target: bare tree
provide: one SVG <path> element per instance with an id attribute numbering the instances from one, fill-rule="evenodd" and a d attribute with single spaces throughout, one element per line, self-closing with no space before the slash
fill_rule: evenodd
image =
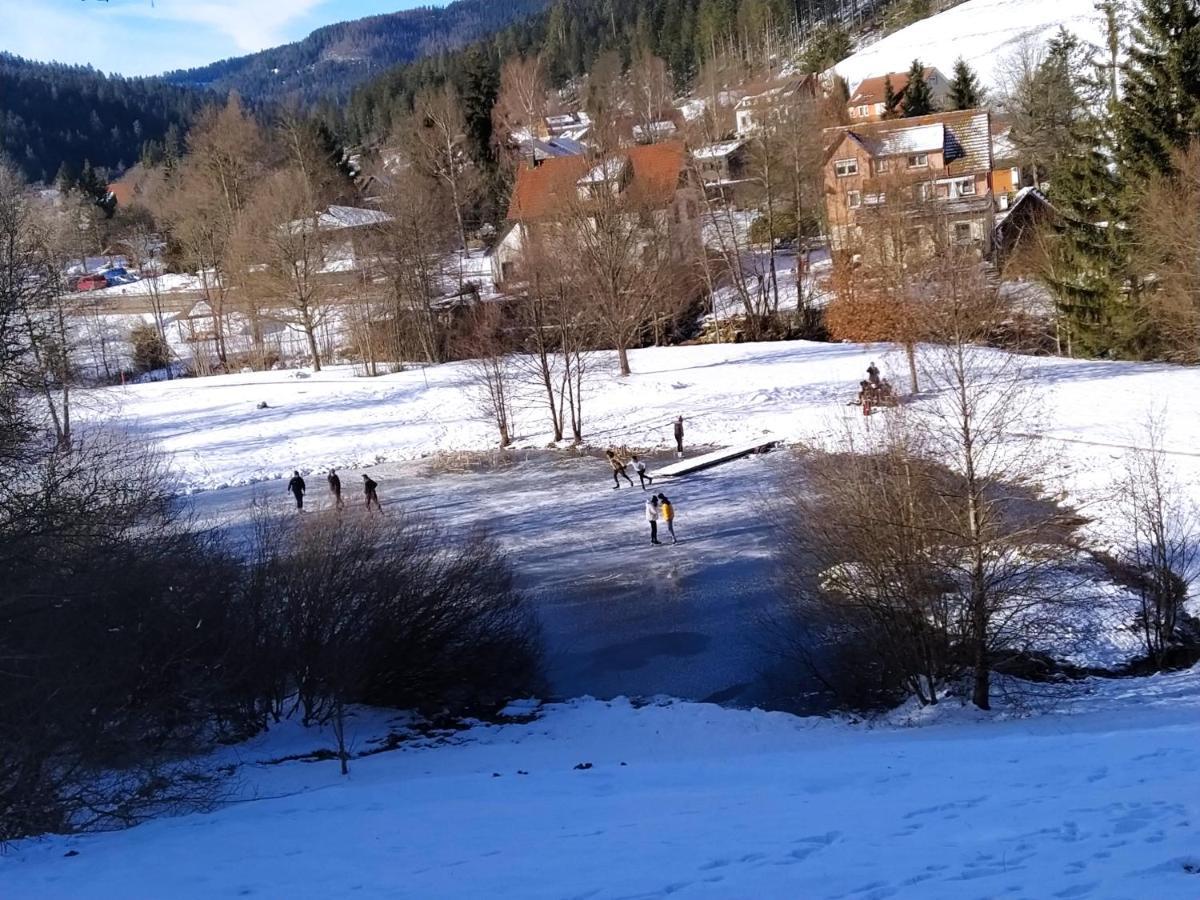
<path id="1" fill-rule="evenodd" d="M 605 341 L 617 351 L 620 375 L 630 375 L 628 352 L 656 316 L 674 309 L 692 285 L 673 246 L 671 219 L 677 197 L 660 197 L 657 188 L 631 178 L 628 159 L 620 154 L 598 158 L 565 202 L 567 212 L 555 229 L 556 255 L 569 271 L 572 294 L 585 306 Z"/>
<path id="2" fill-rule="evenodd" d="M 390 217 L 375 228 L 379 264 L 387 283 L 391 299 L 390 312 L 393 351 L 397 362 L 403 362 L 408 354 L 419 354 L 430 364 L 445 360 L 444 328 L 437 304 L 442 292 L 443 261 L 455 242 L 455 220 L 432 180 L 416 171 L 408 170 L 388 177 L 382 208 Z"/>
<path id="3" fill-rule="evenodd" d="M 583 405 L 588 346 L 586 320 L 580 303 L 576 302 L 562 264 L 537 230 L 532 230 L 520 262 L 520 280 L 527 286 L 517 305 L 517 325 L 521 330 L 523 354 L 517 357 L 516 363 L 538 398 L 535 403 L 545 409 L 551 422 L 555 442 L 562 441 L 569 425 L 575 443 L 581 442 L 583 434 Z"/>
<path id="4" fill-rule="evenodd" d="M 188 134 L 187 152 L 162 194 L 156 213 L 170 231 L 186 264 L 198 273 L 202 293 L 213 315 L 214 349 L 222 364 L 227 360 L 226 317 L 231 286 L 229 260 L 230 244 L 252 195 L 260 186 L 267 156 L 266 142 L 261 128 L 243 108 L 235 93 L 222 109 L 210 108 Z"/>
<path id="5" fill-rule="evenodd" d="M 317 335 L 330 314 L 330 285 L 324 273 L 329 260 L 330 239 L 321 222 L 322 206 L 302 168 L 290 165 L 271 175 L 263 184 L 246 216 L 258 249 L 260 265 L 246 275 L 247 287 L 269 300 L 271 316 L 301 330 L 306 337 L 313 368 L 321 371 L 322 361 Z"/>
<path id="6" fill-rule="evenodd" d="M 1194 141 L 1185 152 L 1176 154 L 1171 174 L 1155 176 L 1138 198 L 1133 218 L 1137 252 L 1147 271 L 1155 273 L 1155 287 L 1143 300 L 1144 311 L 1172 359 L 1188 363 L 1200 362 L 1200 216 L 1195 215 L 1200 206 L 1200 141 Z"/>
<path id="7" fill-rule="evenodd" d="M 661 133 L 657 126 L 673 112 L 674 82 L 666 62 L 646 51 L 634 60 L 628 74 L 628 105 L 632 111 L 634 127 L 640 130 L 640 140 L 645 143 L 654 143 L 669 137 L 669 133 Z"/>
<path id="8" fill-rule="evenodd" d="M 117 234 L 118 245 L 125 251 L 130 263 L 138 270 L 140 282 L 145 288 L 154 318 L 154 324 L 163 342 L 167 340 L 161 282 L 164 271 L 162 256 L 164 242 L 162 234 L 149 207 L 141 204 L 134 204 L 118 211 Z"/>
<path id="9" fill-rule="evenodd" d="M 1147 656 L 1158 668 L 1165 664 L 1171 651 L 1177 644 L 1186 614 L 1184 605 L 1197 575 L 1197 564 L 1200 560 L 1200 522 L 1195 508 L 1169 461 L 1163 445 L 1164 431 L 1162 420 L 1153 418 L 1146 425 L 1144 445 L 1127 453 L 1124 470 L 1115 484 L 1116 503 L 1121 515 L 1123 535 L 1118 545 L 1117 559 L 1127 569 L 1140 603 L 1137 625 Z"/>
<path id="10" fill-rule="evenodd" d="M 506 141 L 517 131 L 522 129 L 533 130 L 546 113 L 548 87 L 547 76 L 541 57 L 537 56 L 512 57 L 505 62 L 501 70 L 499 87 L 492 115 L 494 130 L 499 140 Z"/>
<path id="11" fill-rule="evenodd" d="M 467 235 L 464 212 L 474 187 L 474 175 L 465 145 L 466 127 L 461 99 L 452 84 L 447 82 L 440 89 L 428 88 L 418 94 L 414 101 L 413 119 L 401 133 L 406 136 L 412 163 L 416 169 L 441 185 L 446 192 L 455 216 L 460 247 L 464 252 L 467 248 Z"/>
<path id="12" fill-rule="evenodd" d="M 14 169 L 0 164 L 0 304 L 7 333 L 4 339 L 4 368 L 0 370 L 0 391 L 8 396 L 8 403 L 19 403 L 22 391 L 29 391 L 44 401 L 44 410 L 51 421 L 59 447 L 69 447 L 72 434 L 71 411 L 71 334 L 68 328 L 65 289 L 61 275 L 63 261 L 55 251 L 55 233 L 70 229 L 71 224 L 53 223 L 31 206 L 23 183 Z"/>
<path id="13" fill-rule="evenodd" d="M 479 305 L 473 312 L 471 337 L 467 342 L 467 351 L 470 356 L 468 366 L 473 386 L 474 399 L 480 414 L 496 427 L 501 449 L 512 443 L 513 404 L 517 378 L 515 365 L 505 336 L 503 314 L 496 305 Z"/>
<path id="14" fill-rule="evenodd" d="M 899 409 L 887 412 L 881 426 L 835 445 L 835 455 L 816 466 L 817 506 L 798 504 L 804 512 L 796 521 L 795 595 L 824 614 L 828 627 L 858 629 L 885 655 L 886 672 L 925 703 L 934 702 L 938 686 L 965 677 L 971 702 L 985 710 L 991 704 L 993 672 L 1061 640 L 1068 628 L 1070 604 L 1090 602 L 1081 589 L 1089 577 L 1072 566 L 1078 552 L 1072 534 L 1079 519 L 1041 494 L 1051 460 L 1033 439 L 1020 436 L 1036 432 L 1029 374 L 1018 357 L 981 348 L 979 343 L 1003 312 L 982 279 L 976 260 L 961 256 L 945 261 L 936 286 L 941 306 L 937 327 L 941 341 L 921 350 L 930 400 L 922 410 Z M 839 602 L 853 613 L 847 620 L 838 616 Z"/>

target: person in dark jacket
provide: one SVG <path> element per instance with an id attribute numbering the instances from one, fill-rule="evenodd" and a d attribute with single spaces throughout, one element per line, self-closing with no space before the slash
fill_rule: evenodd
<path id="1" fill-rule="evenodd" d="M 287 490 L 293 494 L 295 498 L 297 510 L 303 510 L 303 500 L 306 489 L 305 483 L 298 470 L 294 470 L 293 476 L 288 483 Z"/>
<path id="2" fill-rule="evenodd" d="M 613 449 L 606 450 L 606 455 L 613 473 L 614 489 L 619 489 L 620 485 L 619 480 L 623 476 L 632 488 L 633 484 L 627 470 L 627 463 L 623 462 Z"/>
<path id="3" fill-rule="evenodd" d="M 880 384 L 880 372 L 873 360 L 869 365 L 867 369 L 869 383 L 874 388 L 878 388 Z"/>
<path id="4" fill-rule="evenodd" d="M 344 502 L 342 498 L 342 488 L 340 479 L 335 470 L 331 469 L 327 477 L 330 492 L 334 500 L 336 509 L 340 510 L 344 509 Z"/>
<path id="5" fill-rule="evenodd" d="M 375 509 L 381 511 L 381 507 L 377 492 L 378 484 L 365 473 L 363 474 L 364 486 L 364 492 L 366 503 L 366 507 L 369 511 L 374 504 Z"/>
<path id="6" fill-rule="evenodd" d="M 683 416 L 678 416 L 674 423 L 674 437 L 677 447 L 678 456 L 682 456 L 684 450 L 683 446 L 684 430 Z"/>

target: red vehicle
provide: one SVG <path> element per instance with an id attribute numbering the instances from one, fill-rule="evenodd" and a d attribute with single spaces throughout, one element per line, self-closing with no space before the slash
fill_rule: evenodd
<path id="1" fill-rule="evenodd" d="M 103 274 L 90 274 L 80 278 L 75 289 L 78 292 L 84 292 L 103 288 L 107 286 L 107 280 Z"/>

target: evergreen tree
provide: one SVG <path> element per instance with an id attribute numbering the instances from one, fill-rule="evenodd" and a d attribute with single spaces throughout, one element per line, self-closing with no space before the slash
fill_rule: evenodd
<path id="1" fill-rule="evenodd" d="M 889 75 L 885 76 L 884 87 L 884 105 L 883 118 L 891 118 L 898 114 L 897 107 L 899 98 Z"/>
<path id="2" fill-rule="evenodd" d="M 1122 354 L 1127 350 L 1135 329 L 1125 296 L 1129 259 L 1128 237 L 1121 225 L 1123 187 L 1111 163 L 1105 131 L 1106 121 L 1099 115 L 1088 115 L 1073 129 L 1077 151 L 1064 158 L 1051 189 L 1052 200 L 1060 217 L 1053 230 L 1047 281 L 1055 296 L 1062 326 L 1063 349 L 1072 355 L 1097 356 Z"/>
<path id="3" fill-rule="evenodd" d="M 1139 0 L 1133 19 L 1127 58 L 1122 68 L 1122 101 L 1116 111 L 1116 131 L 1119 149 L 1118 162 L 1132 185 L 1141 185 L 1154 173 L 1167 173 L 1173 168 L 1172 153 L 1185 147 L 1200 129 L 1200 8 L 1195 0 Z"/>
<path id="4" fill-rule="evenodd" d="M 493 57 L 485 56 L 480 48 L 476 47 L 469 50 L 463 62 L 462 73 L 458 86 L 467 129 L 468 149 L 475 162 L 486 169 L 490 169 L 494 162 L 492 143 L 492 111 L 499 88 L 499 71 Z"/>
<path id="5" fill-rule="evenodd" d="M 1048 45 L 1047 69 L 1071 85 L 1068 100 L 1076 111 L 1067 129 L 1067 139 L 1051 182 L 1051 197 L 1059 216 L 1052 233 L 1047 281 L 1056 298 L 1064 347 L 1071 355 L 1144 357 L 1155 353 L 1154 332 L 1140 307 L 1141 280 L 1134 264 L 1134 240 L 1128 228 L 1129 184 L 1124 167 L 1113 164 L 1120 148 L 1114 123 L 1116 113 L 1105 65 L 1083 49 L 1073 36 L 1062 30 Z"/>
<path id="6" fill-rule="evenodd" d="M 958 110 L 977 109 L 983 102 L 983 91 L 974 72 L 963 58 L 959 57 L 954 66 L 954 75 L 950 91 L 950 109 Z"/>
<path id="7" fill-rule="evenodd" d="M 926 115 L 936 110 L 931 89 L 925 78 L 924 67 L 919 59 L 914 59 L 908 74 L 908 82 L 903 95 L 904 117 L 913 117 Z"/>

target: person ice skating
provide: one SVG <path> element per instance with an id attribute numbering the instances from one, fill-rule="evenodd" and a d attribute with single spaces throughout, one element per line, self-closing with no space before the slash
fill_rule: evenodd
<path id="1" fill-rule="evenodd" d="M 631 460 L 635 466 L 635 470 L 639 477 L 641 487 L 644 492 L 647 488 L 647 484 L 653 484 L 653 478 L 647 474 L 647 468 L 644 462 L 639 459 L 636 455 L 632 455 Z"/>
<path id="2" fill-rule="evenodd" d="M 370 510 L 374 504 L 376 510 L 381 511 L 381 507 L 377 492 L 378 484 L 365 473 L 362 475 L 364 483 L 364 492 L 367 510 Z"/>
<path id="3" fill-rule="evenodd" d="M 868 379 L 872 387 L 878 388 L 880 384 L 880 377 L 879 370 L 872 360 L 867 369 Z"/>
<path id="4" fill-rule="evenodd" d="M 680 414 L 674 422 L 674 437 L 677 447 L 677 454 L 682 457 L 684 450 L 683 446 L 684 430 L 684 425 L 683 418 Z"/>
<path id="5" fill-rule="evenodd" d="M 293 476 L 288 483 L 287 490 L 293 494 L 295 498 L 297 510 L 303 510 L 303 500 L 306 489 L 305 483 L 298 470 L 294 470 Z"/>
<path id="6" fill-rule="evenodd" d="M 632 481 L 627 471 L 627 464 L 621 460 L 614 450 L 610 449 L 605 452 L 613 472 L 614 489 L 619 489 L 620 485 L 619 480 L 623 476 L 632 488 Z"/>
<path id="7" fill-rule="evenodd" d="M 653 496 L 645 502 L 645 514 L 649 524 L 651 541 L 652 545 L 657 545 L 661 543 L 658 539 L 657 530 L 657 525 L 659 517 L 659 506 L 657 496 Z"/>
<path id="8" fill-rule="evenodd" d="M 334 500 L 335 508 L 339 510 L 344 509 L 344 503 L 341 492 L 342 488 L 340 479 L 335 470 L 331 469 L 327 477 L 330 492 Z"/>
<path id="9" fill-rule="evenodd" d="M 673 506 L 667 497 L 660 492 L 657 496 L 659 510 L 662 519 L 665 523 L 672 539 L 672 544 L 677 543 L 677 539 L 675 533 L 673 525 L 674 515 L 674 510 Z"/>

